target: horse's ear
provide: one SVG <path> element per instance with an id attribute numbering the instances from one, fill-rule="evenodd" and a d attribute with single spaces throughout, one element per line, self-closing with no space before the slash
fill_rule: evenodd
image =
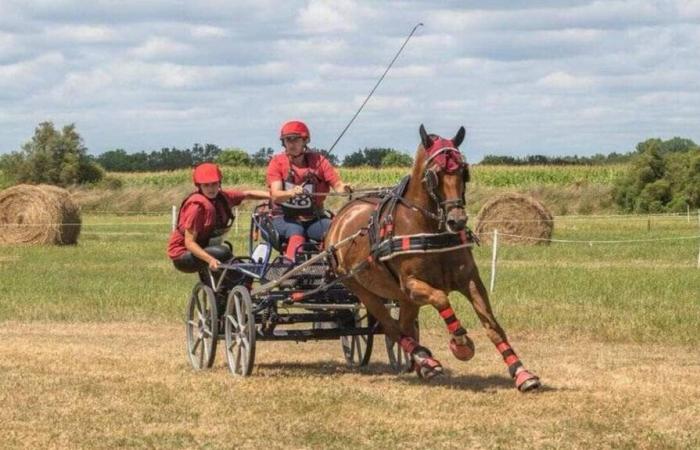
<path id="1" fill-rule="evenodd" d="M 432 140 L 426 131 L 423 124 L 421 124 L 419 130 L 420 135 L 422 144 L 425 150 L 431 147 L 433 142 Z"/>
<path id="2" fill-rule="evenodd" d="M 453 144 L 455 147 L 459 147 L 462 143 L 465 137 L 465 127 L 461 126 L 454 138 L 452 140 Z"/>

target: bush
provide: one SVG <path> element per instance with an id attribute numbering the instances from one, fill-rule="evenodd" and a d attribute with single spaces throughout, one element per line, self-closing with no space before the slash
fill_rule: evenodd
<path id="1" fill-rule="evenodd" d="M 693 208 L 700 206 L 700 149 L 690 140 L 675 138 L 669 141 L 663 141 L 659 139 L 650 139 L 637 145 L 638 153 L 632 158 L 630 170 L 616 180 L 614 194 L 615 201 L 623 211 L 645 213 L 682 212 L 689 206 Z"/>
<path id="2" fill-rule="evenodd" d="M 21 152 L 15 152 L 2 158 L 3 171 L 13 177 L 13 182 L 42 183 L 64 186 L 75 184 L 92 183 L 99 181 L 104 175 L 103 169 L 90 159 L 74 124 L 67 125 L 60 131 L 55 129 L 52 122 L 43 122 L 35 129 L 35 133 L 32 139 L 23 145 Z"/>
<path id="3" fill-rule="evenodd" d="M 234 148 L 225 149 L 217 156 L 216 161 L 219 164 L 225 166 L 251 166 L 251 159 L 248 153 L 242 149 Z"/>
<path id="4" fill-rule="evenodd" d="M 413 159 L 410 155 L 398 152 L 390 152 L 383 157 L 382 162 L 382 166 L 397 167 L 411 167 L 413 164 Z"/>

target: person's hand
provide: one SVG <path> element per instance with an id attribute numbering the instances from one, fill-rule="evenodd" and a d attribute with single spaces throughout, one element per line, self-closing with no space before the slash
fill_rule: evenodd
<path id="1" fill-rule="evenodd" d="M 305 192 L 302 186 L 296 185 L 292 190 L 292 192 L 294 196 L 300 196 L 305 194 Z"/>
<path id="2" fill-rule="evenodd" d="M 214 271 L 218 270 L 219 266 L 221 263 L 216 258 L 212 258 L 209 262 L 208 266 L 209 266 L 210 269 Z"/>
<path id="3" fill-rule="evenodd" d="M 350 184 L 346 184 L 344 183 L 342 187 L 343 187 L 343 191 L 347 193 L 352 193 L 353 191 L 353 189 Z"/>

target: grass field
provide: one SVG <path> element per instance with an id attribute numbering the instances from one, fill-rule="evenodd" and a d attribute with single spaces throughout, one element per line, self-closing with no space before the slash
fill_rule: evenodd
<path id="1" fill-rule="evenodd" d="M 414 375 L 391 375 L 380 340 L 369 368 L 358 371 L 344 367 L 339 342 L 260 343 L 252 378 L 234 380 L 223 365 L 223 353 L 211 372 L 192 372 L 185 359 L 183 309 L 195 277 L 176 272 L 164 255 L 170 220 L 168 216 L 85 215 L 79 245 L 70 247 L 3 246 L 0 256 L 0 403 L 0 441 L 3 447 L 106 448 L 437 448 L 697 448 L 700 444 L 700 351 L 700 269 L 696 268 L 700 239 L 618 243 L 593 242 L 691 237 L 700 235 L 697 218 L 673 217 L 556 217 L 554 238 L 579 241 L 531 247 L 500 247 L 493 304 L 496 314 L 527 365 L 542 377 L 546 389 L 536 395 L 521 395 L 513 388 L 505 368 L 463 299 L 453 296 L 453 307 L 474 336 L 478 356 L 467 364 L 450 357 L 444 327 L 436 312 L 424 307 L 421 317 L 425 340 L 448 370 L 448 375 L 430 384 L 420 383 Z M 489 283 L 491 248 L 486 246 L 474 249 L 484 280 Z M 244 252 L 246 225 L 243 220 L 234 243 L 238 252 Z"/>
<path id="2" fill-rule="evenodd" d="M 697 217 L 688 223 L 684 216 L 651 218 L 650 226 L 646 215 L 635 218 L 611 218 L 559 217 L 555 225 L 555 238 L 585 241 L 581 243 L 554 243 L 548 246 L 504 247 L 499 251 L 498 279 L 493 305 L 507 328 L 525 331 L 561 331 L 581 333 L 600 338 L 633 342 L 670 341 L 689 344 L 700 344 L 700 272 L 696 267 L 699 239 L 625 244 L 588 245 L 588 241 L 668 238 L 676 236 L 695 236 L 699 235 Z M 69 247 L 5 247 L 0 258 L 0 282 L 3 286 L 0 320 L 48 320 L 87 321 L 138 320 L 174 321 L 181 317 L 184 300 L 193 282 L 192 278 L 175 271 L 164 254 L 171 219 L 167 216 L 88 216 L 84 220 L 79 246 Z M 479 247 L 474 250 L 484 278 L 488 281 L 490 274 L 491 247 Z M 238 254 L 246 251 L 247 222 L 242 216 L 234 244 Z M 457 306 L 473 327 L 473 314 L 459 301 Z"/>

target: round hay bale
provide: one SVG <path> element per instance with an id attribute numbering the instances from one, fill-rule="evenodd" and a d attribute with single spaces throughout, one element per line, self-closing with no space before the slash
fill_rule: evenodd
<path id="1" fill-rule="evenodd" d="M 475 232 L 481 241 L 485 243 L 491 243 L 493 236 L 493 230 L 497 228 L 499 235 L 499 242 L 518 244 L 549 244 L 553 229 L 553 216 L 540 202 L 528 196 L 514 193 L 508 193 L 496 197 L 485 203 L 477 215 Z"/>
<path id="2" fill-rule="evenodd" d="M 80 231 L 81 224 L 80 209 L 73 201 L 69 192 L 59 187 L 48 185 L 17 185 L 0 192 L 0 244 L 56 244 L 61 245 L 76 244 Z"/>

